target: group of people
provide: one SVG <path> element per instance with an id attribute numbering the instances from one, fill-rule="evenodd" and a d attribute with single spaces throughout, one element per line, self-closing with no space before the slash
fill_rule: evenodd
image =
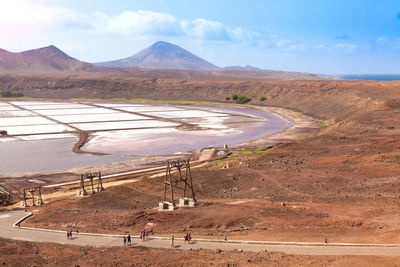
<path id="1" fill-rule="evenodd" d="M 124 246 L 127 245 L 131 245 L 131 236 L 129 235 L 123 237 L 123 242 Z M 186 243 L 190 244 L 192 238 L 190 232 L 188 232 L 184 237 L 184 243 Z M 140 237 L 141 241 L 144 241 L 147 235 L 146 231 L 144 230 L 140 232 Z M 175 239 L 173 235 L 171 238 L 171 248 L 175 248 L 175 247 L 174 243 Z M 72 231 L 68 231 L 67 234 L 67 238 L 72 237 Z"/>
<path id="2" fill-rule="evenodd" d="M 191 238 L 192 240 L 191 233 L 186 233 L 185 237 L 184 238 L 184 243 L 188 242 L 186 243 L 190 244 Z M 175 239 L 173 235 L 171 238 L 171 248 L 175 248 L 174 239 Z"/>
<path id="3" fill-rule="evenodd" d="M 132 239 L 130 235 L 126 236 L 124 236 L 123 239 L 123 244 L 126 245 L 131 245 L 131 239 Z M 144 241 L 147 235 L 147 232 L 144 230 L 140 232 L 140 237 L 141 241 Z"/>
<path id="4" fill-rule="evenodd" d="M 123 244 L 125 245 L 129 244 L 127 245 L 131 245 L 131 237 L 129 234 L 128 236 L 124 236 L 123 240 Z"/>
<path id="5" fill-rule="evenodd" d="M 67 234 L 65 235 L 67 235 L 67 239 L 72 239 L 72 230 L 67 230 Z"/>

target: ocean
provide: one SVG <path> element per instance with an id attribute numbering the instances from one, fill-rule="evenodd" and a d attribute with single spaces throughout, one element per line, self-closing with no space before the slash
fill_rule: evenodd
<path id="1" fill-rule="evenodd" d="M 400 80 L 400 74 L 347 74 L 345 75 L 340 75 L 337 77 L 347 79 L 368 80 L 385 81 Z"/>

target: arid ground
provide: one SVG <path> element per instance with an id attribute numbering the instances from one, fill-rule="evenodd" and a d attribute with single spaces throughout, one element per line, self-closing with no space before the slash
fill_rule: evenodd
<path id="1" fill-rule="evenodd" d="M 144 176 L 138 181 L 110 187 L 101 193 L 82 198 L 61 199 L 30 209 L 35 215 L 23 225 L 64 230 L 74 226 L 81 231 L 109 233 L 137 233 L 144 228 L 152 234 L 182 236 L 189 230 L 196 237 L 282 241 L 322 241 L 326 238 L 331 242 L 372 243 L 400 243 L 399 177 L 400 165 L 400 82 L 330 81 L 258 81 L 244 82 L 163 80 L 151 79 L 101 79 L 42 77 L 13 76 L 0 78 L 0 84 L 10 89 L 19 89 L 25 94 L 37 97 L 54 96 L 73 97 L 84 87 L 85 97 L 143 97 L 159 99 L 170 99 L 224 101 L 225 97 L 237 92 L 255 97 L 254 104 L 287 108 L 311 115 L 320 120 L 324 126 L 318 133 L 261 151 L 256 149 L 237 152 L 225 159 L 211 162 L 192 170 L 199 207 L 182 209 L 172 212 L 158 212 L 154 210 L 161 198 L 163 187 L 163 176 L 151 178 Z M 271 253 L 250 254 L 226 253 L 221 254 L 205 251 L 174 252 L 158 250 L 145 250 L 150 264 L 174 265 L 177 261 L 187 265 L 202 265 L 206 263 L 250 265 L 356 265 L 397 266 L 399 259 L 360 257 L 321 257 L 295 256 Z M 68 259 L 83 266 L 87 263 L 93 265 L 98 264 L 98 254 L 111 255 L 122 265 L 129 259 L 134 261 L 144 250 L 132 249 L 133 253 L 128 255 L 126 250 L 65 247 L 62 254 L 52 245 L 9 242 L 2 240 L 1 251 L 19 251 L 25 248 L 38 253 L 34 255 L 25 254 L 9 264 L 18 263 L 21 258 L 32 259 L 38 264 L 64 263 Z M 52 78 L 55 86 L 48 86 L 43 84 Z M 76 259 L 76 253 L 84 253 L 82 259 Z M 265 101 L 256 100 L 264 95 Z M 213 260 L 203 261 L 207 256 Z"/>
<path id="2" fill-rule="evenodd" d="M 290 255 L 281 253 L 265 252 L 260 253 L 198 250 L 188 250 L 186 251 L 174 250 L 151 249 L 144 247 L 99 248 L 93 247 L 84 247 L 64 245 L 57 245 L 45 243 L 32 243 L 20 241 L 12 241 L 4 239 L 0 239 L 0 263 L 4 266 L 151 266 L 155 265 L 162 266 L 367 266 L 398 266 L 400 258 L 392 257 L 344 256 L 316 256 Z"/>

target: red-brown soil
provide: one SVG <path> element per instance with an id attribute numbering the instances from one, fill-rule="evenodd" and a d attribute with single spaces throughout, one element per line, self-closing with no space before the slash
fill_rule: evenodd
<path id="1" fill-rule="evenodd" d="M 256 253 L 244 252 L 239 252 L 196 250 L 190 250 L 186 251 L 174 250 L 151 249 L 139 247 L 99 248 L 49 244 L 45 243 L 33 243 L 0 239 L 0 263 L 3 266 L 178 266 L 221 266 L 337 266 L 398 266 L 400 263 L 400 257 L 323 256 L 315 256 L 289 255 L 281 253 L 265 252 Z"/>

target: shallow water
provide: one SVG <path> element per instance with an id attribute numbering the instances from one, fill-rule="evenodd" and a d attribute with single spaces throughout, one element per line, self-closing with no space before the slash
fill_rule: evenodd
<path id="1" fill-rule="evenodd" d="M 77 142 L 77 138 L 65 138 L 63 139 L 40 140 L 28 141 L 17 141 L 5 143 L 0 143 L 0 174 L 11 174 L 33 172 L 49 172 L 61 170 L 65 170 L 77 167 L 103 164 L 118 161 L 125 161 L 130 159 L 120 154 L 116 153 L 109 156 L 98 156 L 87 154 L 77 154 L 72 152 L 73 145 Z"/>
<path id="2" fill-rule="evenodd" d="M 11 134 L 22 135 L 11 138 L 2 138 L 7 142 L 0 142 L 0 174 L 10 174 L 32 172 L 45 172 L 66 170 L 71 168 L 132 160 L 133 158 L 125 155 L 160 155 L 199 149 L 212 145 L 217 146 L 240 144 L 272 135 L 289 127 L 292 122 L 271 112 L 227 107 L 183 106 L 162 105 L 120 104 L 101 104 L 104 108 L 75 103 L 23 102 L 14 101 L 16 105 L 34 109 L 39 113 L 71 126 L 56 123 L 47 119 L 25 111 L 13 111 L 10 118 L 1 118 L 7 115 L 4 111 L 0 111 L 0 129 L 5 129 Z M 91 138 L 82 150 L 93 152 L 111 153 L 107 156 L 100 156 L 88 154 L 76 154 L 72 152 L 72 147 L 77 141 L 77 135 L 65 134 L 64 131 L 74 131 L 74 127 L 86 131 L 98 131 L 91 134 Z M 195 130 L 175 128 L 178 124 L 123 112 L 107 109 L 107 107 L 127 110 L 167 118 L 172 118 L 199 126 L 204 128 Z M 55 135 L 26 135 L 39 133 L 58 133 Z M 32 117 L 16 117 L 22 113 Z M 11 126 L 23 124 L 23 126 Z M 123 130 L 131 127 L 131 130 Z M 74 138 L 65 138 L 69 136 Z"/>

